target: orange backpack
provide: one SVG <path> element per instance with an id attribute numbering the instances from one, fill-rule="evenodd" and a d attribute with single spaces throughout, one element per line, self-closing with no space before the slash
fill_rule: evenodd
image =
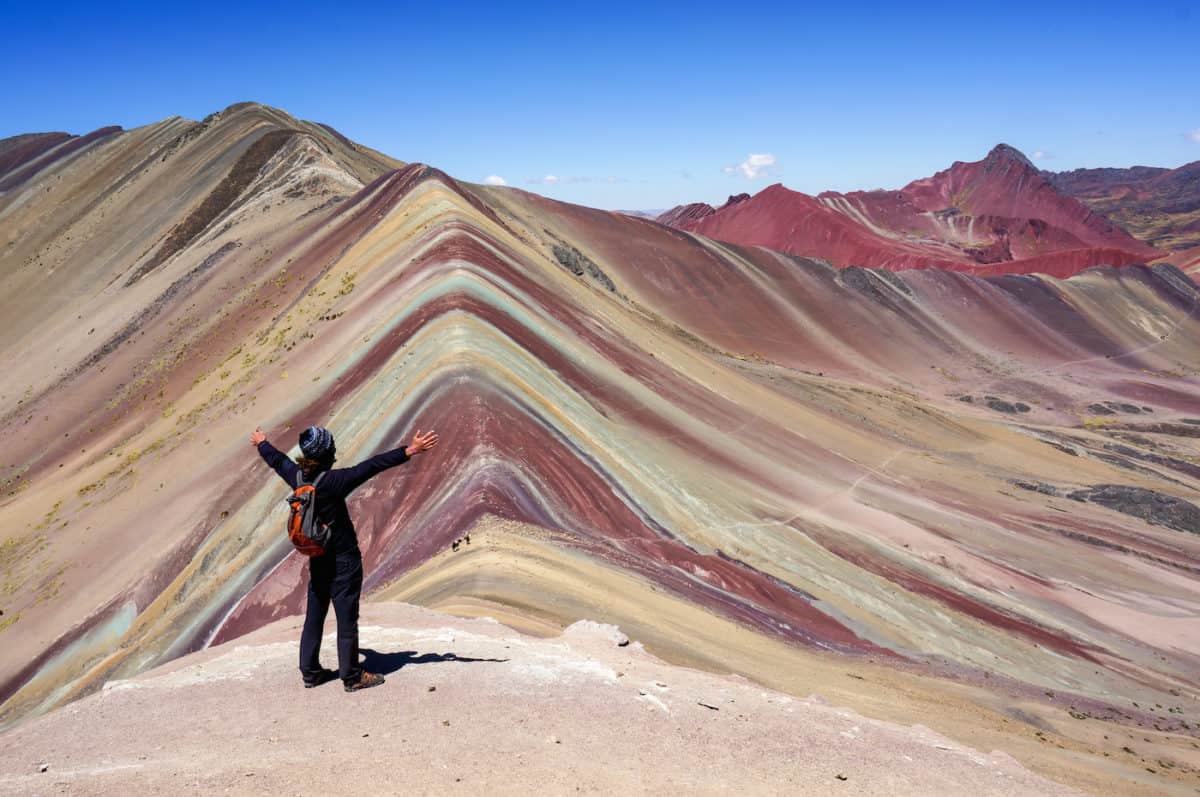
<path id="1" fill-rule="evenodd" d="M 297 485 L 292 494 L 285 500 L 291 508 L 287 524 L 288 535 L 296 550 L 306 556 L 320 556 L 325 553 L 331 537 L 331 527 L 317 518 L 315 509 L 316 499 L 316 489 L 326 472 L 320 473 L 311 485 L 304 481 L 303 471 L 297 469 Z"/>

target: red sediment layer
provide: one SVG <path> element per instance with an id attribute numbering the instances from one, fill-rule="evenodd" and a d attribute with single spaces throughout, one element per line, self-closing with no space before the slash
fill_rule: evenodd
<path id="1" fill-rule="evenodd" d="M 59 144 L 72 138 L 70 134 L 59 132 L 52 133 L 31 134 L 4 141 L 0 141 L 0 145 L 8 144 L 4 149 L 0 149 L 0 177 L 4 176 L 13 170 L 30 161 L 35 159 Z"/>
<path id="2" fill-rule="evenodd" d="M 101 139 L 123 131 L 120 126 L 108 126 L 82 136 L 71 137 L 68 142 L 54 150 L 48 158 L 30 163 L 36 156 L 24 158 L 24 162 L 29 164 L 22 168 L 16 168 L 6 173 L 2 165 L 0 165 L 0 174 L 4 175 L 0 180 L 0 191 L 7 191 L 25 182 L 48 166 Z M 41 149 L 38 155 L 47 150 Z M 55 136 L 64 134 L 47 134 Z"/>
<path id="3" fill-rule="evenodd" d="M 1192 572 L 1200 572 L 1200 559 L 1180 547 L 1139 532 L 1078 520 L 1071 515 L 1054 514 L 1056 515 L 1032 514 L 1021 515 L 1041 530 L 1060 529 L 1069 534 L 1079 535 L 1088 539 L 1091 545 L 1099 543 L 1113 549 L 1132 554 Z"/>
<path id="4" fill-rule="evenodd" d="M 1129 379 L 1112 382 L 1107 387 L 1115 394 L 1137 402 L 1152 403 L 1156 406 L 1182 413 L 1200 414 L 1200 394 L 1193 392 L 1173 389 L 1164 385 Z M 1146 416 L 1146 421 L 1150 422 L 1153 416 Z"/>
<path id="5" fill-rule="evenodd" d="M 958 612 L 972 617 L 998 629 L 1012 632 L 1060 653 L 1099 663 L 1092 652 L 1095 648 L 1043 627 L 1031 621 L 1010 615 L 982 602 L 930 581 L 917 574 L 868 554 L 853 550 L 848 546 L 824 539 L 822 544 L 834 554 L 913 593 L 926 596 Z"/>

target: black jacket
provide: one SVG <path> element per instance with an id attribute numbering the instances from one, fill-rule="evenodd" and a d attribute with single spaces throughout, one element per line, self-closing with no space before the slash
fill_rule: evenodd
<path id="1" fill-rule="evenodd" d="M 333 469 L 326 472 L 317 490 L 316 510 L 318 519 L 331 525 L 333 531 L 328 553 L 357 552 L 357 536 L 346 505 L 346 498 L 351 492 L 374 476 L 385 470 L 410 460 L 403 447 L 376 455 L 352 467 Z M 257 446 L 261 456 L 290 487 L 295 489 L 300 468 L 295 462 L 268 442 L 264 441 Z"/>

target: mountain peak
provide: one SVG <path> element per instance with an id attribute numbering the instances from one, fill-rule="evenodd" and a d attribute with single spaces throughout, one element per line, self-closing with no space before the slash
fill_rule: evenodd
<path id="1" fill-rule="evenodd" d="M 1004 143 L 999 143 L 988 154 L 985 159 L 986 162 L 1016 161 L 1029 167 L 1034 168 L 1032 163 L 1024 154 L 1014 147 Z"/>
<path id="2" fill-rule="evenodd" d="M 720 209 L 724 209 L 748 200 L 751 198 L 751 194 L 743 192 L 735 195 L 730 195 L 725 203 L 722 205 Z"/>

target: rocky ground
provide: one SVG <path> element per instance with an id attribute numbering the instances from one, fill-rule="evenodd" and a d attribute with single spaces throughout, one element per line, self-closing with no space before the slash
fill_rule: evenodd
<path id="1" fill-rule="evenodd" d="M 489 619 L 466 620 L 395 602 L 364 605 L 361 642 L 366 665 L 388 674 L 386 685 L 350 695 L 337 682 L 303 690 L 295 665 L 299 618 L 284 619 L 233 642 L 193 654 L 129 680 L 110 682 L 101 692 L 17 727 L 0 737 L 0 794 L 353 793 L 753 793 L 891 795 L 1062 795 L 1079 793 L 1041 778 L 1002 753 L 973 750 L 923 728 L 884 723 L 826 703 L 818 694 L 802 699 L 762 688 L 743 678 L 719 676 L 665 664 L 611 626 L 582 621 L 555 638 L 530 638 Z M 332 633 L 325 640 L 326 661 L 332 664 Z"/>

